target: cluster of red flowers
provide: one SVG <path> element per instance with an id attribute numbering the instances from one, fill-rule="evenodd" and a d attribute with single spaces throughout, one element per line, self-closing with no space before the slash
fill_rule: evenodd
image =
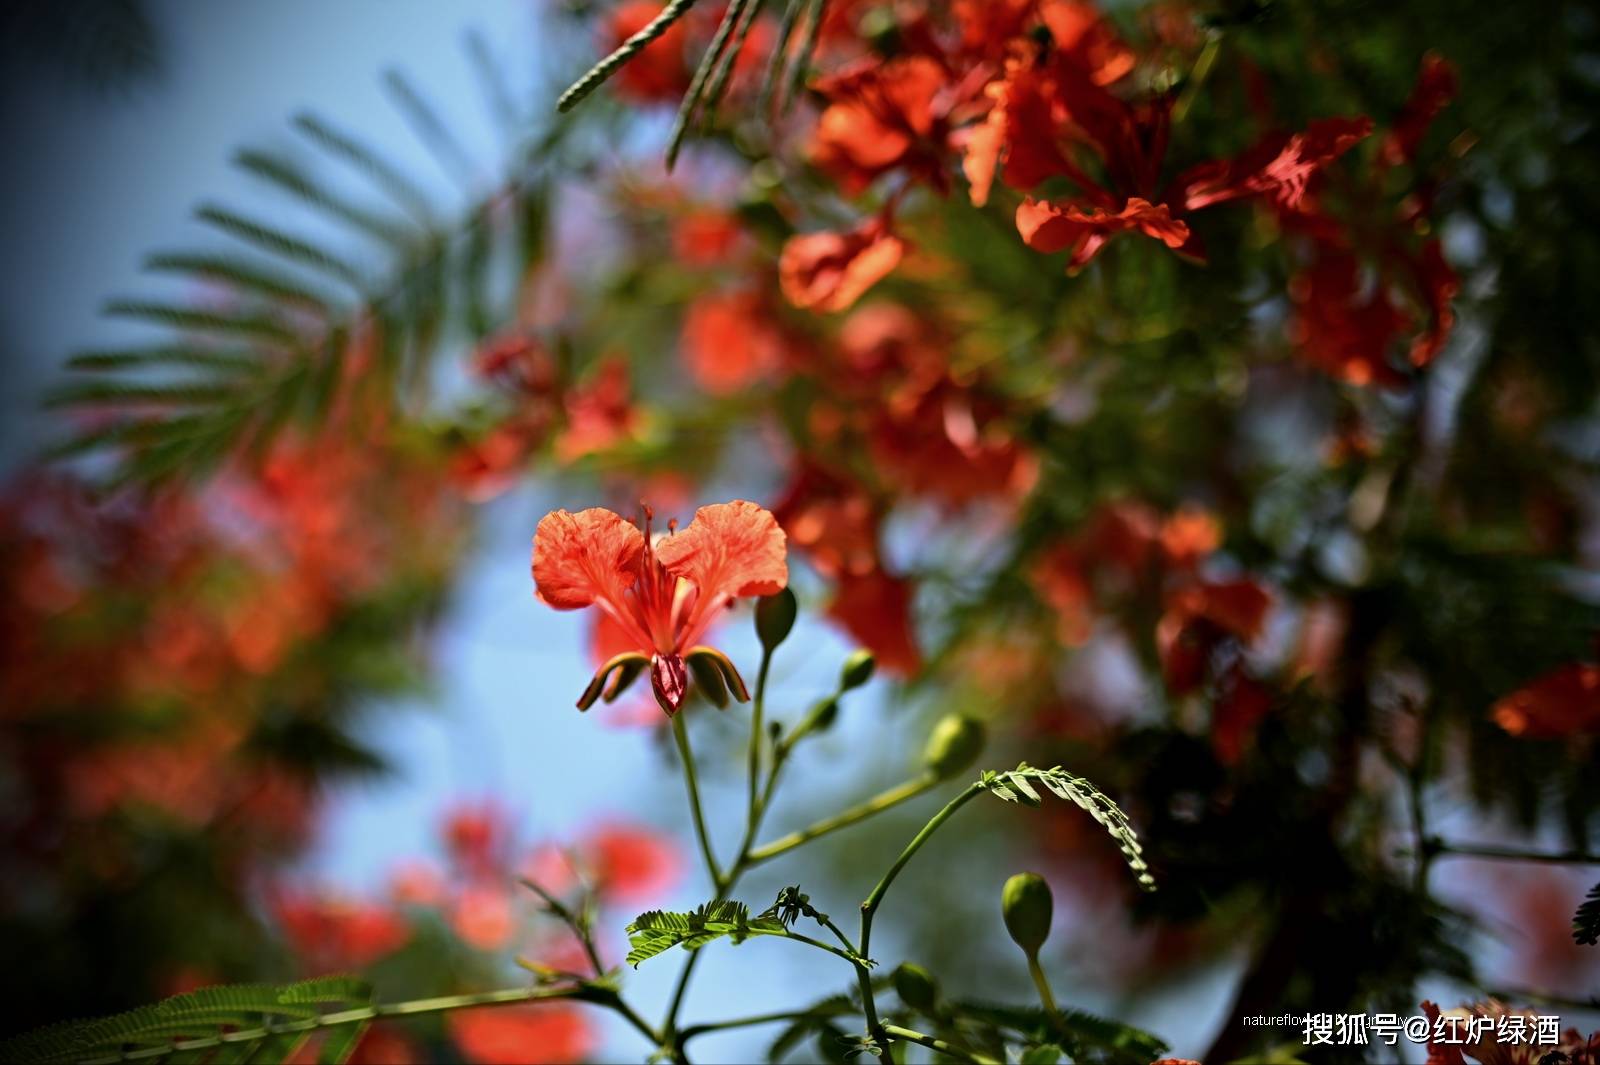
<path id="1" fill-rule="evenodd" d="M 524 877 L 554 897 L 572 899 L 585 894 L 595 907 L 633 907 L 670 890 L 682 870 L 680 855 L 662 836 L 634 824 L 599 822 L 569 846 L 555 843 L 519 844 L 511 816 L 497 804 L 486 802 L 459 805 L 446 814 L 440 832 L 444 861 L 411 860 L 395 867 L 386 898 L 363 898 L 283 884 L 269 891 L 269 910 L 306 975 L 370 969 L 405 949 L 423 923 L 441 922 L 466 949 L 495 957 L 516 948 L 523 964 L 543 973 L 593 976 L 585 949 L 566 925 L 540 916 L 541 902 L 517 882 Z M 537 1003 L 523 1006 L 457 1011 L 448 1017 L 448 1036 L 466 1060 L 487 1065 L 535 1060 L 555 1063 L 585 1060 L 597 1048 L 598 1034 L 580 1009 L 565 1003 Z M 375 1024 L 364 1036 L 352 1060 L 399 1064 L 429 1060 L 430 1054 L 402 1026 Z"/>
<path id="2" fill-rule="evenodd" d="M 1208 576 L 1206 566 L 1222 544 L 1222 528 L 1210 512 L 1190 504 L 1165 517 L 1145 504 L 1127 500 L 1106 504 L 1091 517 L 1077 536 L 1051 544 L 1038 555 L 1031 574 L 1040 598 L 1056 615 L 1059 640 L 1070 647 L 1087 642 L 1099 616 L 1123 613 L 1143 617 L 1141 602 L 1158 602 L 1160 613 L 1152 634 L 1162 677 L 1171 696 L 1182 697 L 1211 684 L 1212 740 L 1218 758 L 1226 764 L 1237 763 L 1258 722 L 1269 711 L 1273 696 L 1251 670 L 1244 652 L 1262 634 L 1273 597 L 1259 581 L 1247 576 Z"/>
<path id="3" fill-rule="evenodd" d="M 810 159 L 852 196 L 893 174 L 901 181 L 879 214 L 851 231 L 793 237 L 779 262 L 783 293 L 797 306 L 823 311 L 844 310 L 900 263 L 907 247 L 892 225 L 894 205 L 915 184 L 946 193 L 958 164 L 974 206 L 989 203 L 1000 184 L 1027 194 L 1014 210 L 1017 232 L 1037 252 L 1069 252 L 1069 269 L 1081 269 L 1118 233 L 1139 233 L 1199 262 L 1206 257 L 1194 217 L 1209 207 L 1250 199 L 1270 211 L 1280 230 L 1306 246 L 1291 294 L 1296 310 L 1291 336 L 1310 362 L 1356 383 L 1401 381 L 1389 358 L 1398 338 L 1413 332 L 1408 362 L 1421 367 L 1438 352 L 1453 322 L 1449 306 L 1458 283 L 1429 230 L 1426 192 L 1406 196 L 1390 222 L 1342 221 L 1333 205 L 1342 199 L 1381 200 L 1384 177 L 1395 167 L 1411 165 L 1430 123 L 1455 94 L 1454 70 L 1438 56 L 1426 57 L 1414 92 L 1372 154 L 1365 188 L 1331 172 L 1334 163 L 1371 136 L 1375 125 L 1366 116 L 1323 118 L 1296 132 L 1273 128 L 1270 103 L 1257 99 L 1265 130 L 1255 144 L 1233 158 L 1195 161 L 1172 174 L 1168 155 L 1174 124 L 1194 101 L 1154 88 L 1176 52 L 1192 63 L 1200 42 L 1187 19 L 1153 19 L 1153 45 L 1142 56 L 1085 0 L 1006 0 L 991 4 L 950 4 L 946 17 L 916 6 L 903 10 L 893 57 L 860 56 L 814 86 L 826 101 L 811 141 Z M 1428 320 L 1419 333 L 1405 303 L 1420 307 Z M 1060 186 L 1071 192 L 1035 199 L 1034 190 Z M 1362 269 L 1376 270 L 1377 285 L 1362 284 Z"/>
<path id="4" fill-rule="evenodd" d="M 600 359 L 582 380 L 570 381 L 553 355 L 537 337 L 525 332 L 514 332 L 490 340 L 478 351 L 473 369 L 507 398 L 509 410 L 479 438 L 469 441 L 455 453 L 452 476 L 467 498 L 479 502 L 495 497 L 513 485 L 535 454 L 548 446 L 556 459 L 566 464 L 629 440 L 638 428 L 638 412 L 632 400 L 630 372 L 626 361 L 616 356 Z"/>
<path id="5" fill-rule="evenodd" d="M 275 740 L 302 722 L 336 721 L 338 699 L 360 689 L 345 673 L 358 654 L 391 653 L 393 634 L 347 623 L 390 595 L 396 581 L 427 588 L 442 583 L 461 541 L 440 463 L 395 444 L 380 428 L 364 422 L 360 447 L 352 444 L 353 423 L 335 422 L 317 436 L 285 436 L 258 462 L 233 466 L 200 490 L 103 498 L 65 475 L 28 475 L 0 503 L 0 565 L 9 594 L 0 606 L 0 701 L 6 716 L 5 775 L 15 788 L 3 829 L 7 853 L 29 890 L 2 893 L 0 911 L 67 913 L 139 882 L 160 858 L 147 843 L 153 832 L 215 851 L 205 888 L 227 895 L 216 904 L 242 915 L 245 888 L 257 873 L 307 843 L 321 766 L 303 759 L 300 746 Z M 173 944 L 169 949 L 208 952 L 211 946 Z M 399 625 L 408 613 L 386 602 Z"/>

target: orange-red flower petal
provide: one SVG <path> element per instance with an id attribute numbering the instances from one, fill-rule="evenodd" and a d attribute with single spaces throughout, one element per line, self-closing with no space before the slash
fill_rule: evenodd
<path id="1" fill-rule="evenodd" d="M 605 508 L 590 508 L 574 514 L 562 509 L 547 514 L 538 525 L 534 541 L 532 568 L 539 599 L 559 610 L 579 609 L 600 602 L 620 603 L 624 592 L 636 580 L 638 563 L 646 545 L 639 529 Z"/>
<path id="2" fill-rule="evenodd" d="M 842 311 L 854 304 L 866 291 L 892 271 L 904 256 L 904 243 L 890 232 L 883 221 L 875 219 L 847 233 L 823 232 L 791 237 L 785 245 L 779 260 L 780 285 L 786 298 L 796 307 L 826 312 Z"/>
<path id="3" fill-rule="evenodd" d="M 1073 204 L 1063 206 L 1029 197 L 1016 210 L 1017 229 L 1029 247 L 1043 253 L 1071 250 L 1070 269 L 1077 269 L 1088 263 L 1114 234 L 1135 229 L 1177 250 L 1187 242 L 1190 232 L 1186 222 L 1173 218 L 1167 204 L 1156 205 L 1138 197 L 1130 197 L 1119 211 L 1112 212 L 1096 207 L 1087 209 Z"/>
<path id="4" fill-rule="evenodd" d="M 691 581 L 699 591 L 702 607 L 729 597 L 772 595 L 787 585 L 786 538 L 771 512 L 747 500 L 701 506 L 688 527 L 659 541 L 655 549 L 657 558 L 669 574 Z"/>

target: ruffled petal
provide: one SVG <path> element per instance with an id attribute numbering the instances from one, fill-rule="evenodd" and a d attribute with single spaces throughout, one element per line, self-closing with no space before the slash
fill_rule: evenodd
<path id="1" fill-rule="evenodd" d="M 690 581 L 698 591 L 697 612 L 715 611 L 727 598 L 776 594 L 787 584 L 786 537 L 771 512 L 751 502 L 739 500 L 700 507 L 688 528 L 661 539 L 655 547 L 656 557 L 669 574 Z"/>
<path id="2" fill-rule="evenodd" d="M 854 304 L 867 290 L 890 273 L 899 264 L 905 249 L 903 241 L 891 234 L 884 222 L 875 219 L 847 233 L 821 232 L 791 237 L 784 246 L 779 263 L 780 286 L 786 298 L 796 307 L 824 312 L 842 311 Z"/>
<path id="3" fill-rule="evenodd" d="M 917 672 L 922 664 L 911 617 L 914 590 L 909 581 L 877 570 L 865 575 L 847 575 L 840 580 L 837 593 L 828 611 L 830 617 L 863 646 L 873 653 L 880 667 L 899 676 L 909 677 Z"/>
<path id="4" fill-rule="evenodd" d="M 559 610 L 579 609 L 601 601 L 615 611 L 624 611 L 623 594 L 637 577 L 638 564 L 646 546 L 642 532 L 615 513 L 602 508 L 590 508 L 574 514 L 562 509 L 549 513 L 539 522 L 534 540 L 532 567 L 538 598 Z"/>
<path id="5" fill-rule="evenodd" d="M 1184 221 L 1173 218 L 1166 204 L 1157 205 L 1137 197 L 1129 198 L 1119 211 L 1113 212 L 1097 207 L 1087 208 L 1073 204 L 1063 206 L 1029 197 L 1016 210 L 1016 223 L 1019 233 L 1030 248 L 1048 254 L 1064 250 L 1072 251 L 1069 269 L 1079 269 L 1093 258 L 1108 239 L 1117 233 L 1135 229 L 1173 249 L 1181 248 L 1190 237 L 1190 229 Z"/>

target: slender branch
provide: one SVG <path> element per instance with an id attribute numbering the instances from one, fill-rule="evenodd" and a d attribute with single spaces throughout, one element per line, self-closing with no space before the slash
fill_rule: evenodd
<path id="1" fill-rule="evenodd" d="M 525 877 L 519 879 L 522 884 L 541 898 L 550 912 L 568 926 L 580 942 L 596 976 L 603 976 L 606 970 L 599 955 L 590 930 L 586 922 L 582 920 L 568 907 L 533 880 Z"/>
<path id="2" fill-rule="evenodd" d="M 763 739 L 765 698 L 772 658 L 772 649 L 764 647 L 758 671 L 756 687 L 753 702 L 748 760 L 747 840 L 741 851 L 741 857 L 749 851 L 749 839 L 753 837 L 763 807 L 760 781 L 762 743 Z"/>
<path id="3" fill-rule="evenodd" d="M 775 1012 L 695 1025 L 683 1029 L 678 1035 L 679 1041 L 684 1042 L 701 1035 L 721 1031 L 796 1020 L 807 1017 L 823 1015 L 835 1015 L 854 1012 L 850 1007 L 839 1007 L 834 1009 L 814 1009 L 802 1011 Z"/>
<path id="4" fill-rule="evenodd" d="M 673 1041 L 680 1050 L 677 1057 L 682 1058 L 681 1049 L 681 1035 L 676 1034 L 676 1022 L 684 1000 L 688 986 L 703 951 L 696 950 L 691 952 L 680 973 L 662 1027 L 665 1039 Z"/>
<path id="5" fill-rule="evenodd" d="M 870 936 L 873 917 L 889 888 L 904 867 L 927 840 L 963 805 L 983 790 L 981 782 L 974 782 L 956 796 L 919 831 L 861 905 L 862 920 L 859 941 L 862 956 L 870 956 Z"/>
<path id="6" fill-rule="evenodd" d="M 941 781 L 935 773 L 927 772 L 891 788 L 874 797 L 831 817 L 820 820 L 807 827 L 756 848 L 748 854 L 749 864 L 754 865 L 769 860 L 819 837 L 857 823 L 928 791 Z"/>
<path id="7" fill-rule="evenodd" d="M 1554 864 L 1600 864 L 1600 854 L 1575 849 L 1559 852 L 1545 852 L 1522 848 L 1483 844 L 1458 843 L 1431 837 L 1425 843 L 1425 852 L 1440 858 L 1455 856 L 1494 860 L 1523 861 Z"/>
<path id="8" fill-rule="evenodd" d="M 114 1055 L 84 1059 L 85 1065 L 106 1065 L 117 1062 L 165 1058 L 173 1054 L 234 1044 L 255 1042 L 277 1035 L 304 1032 L 365 1022 L 386 1017 L 414 1016 L 471 1008 L 563 999 L 587 1002 L 618 1011 L 654 1042 L 657 1034 L 624 1005 L 614 990 L 588 985 L 556 988 L 527 987 L 399 1002 L 349 1009 L 307 1018 L 296 1018 L 258 1027 L 223 1033 L 210 1037 L 179 1040 L 157 1046 L 139 1048 Z"/>
<path id="9" fill-rule="evenodd" d="M 771 658 L 771 651 L 764 649 L 752 705 L 752 732 L 749 746 L 750 794 L 745 835 L 733 864 L 725 874 L 717 874 L 705 835 L 698 802 L 692 789 L 691 796 L 703 849 L 712 870 L 716 902 L 727 898 L 748 866 L 748 854 L 786 751 L 776 751 L 765 794 L 758 797 L 757 780 L 760 767 L 760 743 Z M 679 1039 L 671 1049 L 682 1058 L 681 1037 L 675 1037 L 676 1023 L 700 954 L 695 951 L 690 953 L 679 975 L 661 1028 L 667 1040 Z M 685 752 L 685 765 L 690 764 L 686 737 L 679 748 Z"/>
<path id="10" fill-rule="evenodd" d="M 979 1065 L 999 1065 L 995 1060 L 971 1051 L 956 1046 L 948 1042 L 914 1030 L 891 1024 L 883 1025 L 883 1030 L 887 1035 L 900 1040 L 918 1044 L 942 1054 Z"/>
<path id="11" fill-rule="evenodd" d="M 832 932 L 839 941 L 853 954 L 859 954 L 855 945 L 830 918 L 819 914 L 818 918 L 825 928 Z"/>
<path id="12" fill-rule="evenodd" d="M 1213 30 L 1208 36 L 1205 44 L 1191 71 L 1186 84 L 1173 108 L 1172 115 L 1172 123 L 1177 124 L 1183 121 L 1211 70 L 1220 48 L 1221 33 Z"/>
<path id="13" fill-rule="evenodd" d="M 983 790 L 982 782 L 973 782 L 942 809 L 919 831 L 861 905 L 861 930 L 859 938 L 859 955 L 870 958 L 870 938 L 872 923 L 877 909 L 895 878 L 925 842 L 963 805 Z M 864 970 L 857 970 L 869 1032 L 875 1039 L 886 1031 L 879 1022 L 872 988 Z"/>
<path id="14" fill-rule="evenodd" d="M 697 838 L 708 873 L 719 896 L 724 887 L 724 879 L 714 854 L 705 822 L 700 796 L 695 763 L 681 712 L 672 717 L 672 729 L 680 755 Z"/>
<path id="15" fill-rule="evenodd" d="M 862 972 L 867 971 L 867 966 L 862 957 L 856 955 L 853 949 L 841 949 L 803 934 L 791 931 L 787 931 L 779 937 L 794 940 L 827 952 L 843 959 Z"/>

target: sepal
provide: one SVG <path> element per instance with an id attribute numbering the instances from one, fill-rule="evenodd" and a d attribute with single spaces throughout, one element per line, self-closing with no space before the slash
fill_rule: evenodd
<path id="1" fill-rule="evenodd" d="M 734 699 L 740 702 L 747 702 L 751 699 L 748 689 L 737 669 L 727 655 L 720 651 L 707 646 L 702 645 L 691 648 L 686 655 L 698 678 L 701 668 L 708 668 L 716 671 Z"/>
<path id="2" fill-rule="evenodd" d="M 581 711 L 586 711 L 604 694 L 605 701 L 611 702 L 621 694 L 649 663 L 649 659 L 637 652 L 625 652 L 610 659 L 599 668 L 576 703 L 577 708 Z"/>

